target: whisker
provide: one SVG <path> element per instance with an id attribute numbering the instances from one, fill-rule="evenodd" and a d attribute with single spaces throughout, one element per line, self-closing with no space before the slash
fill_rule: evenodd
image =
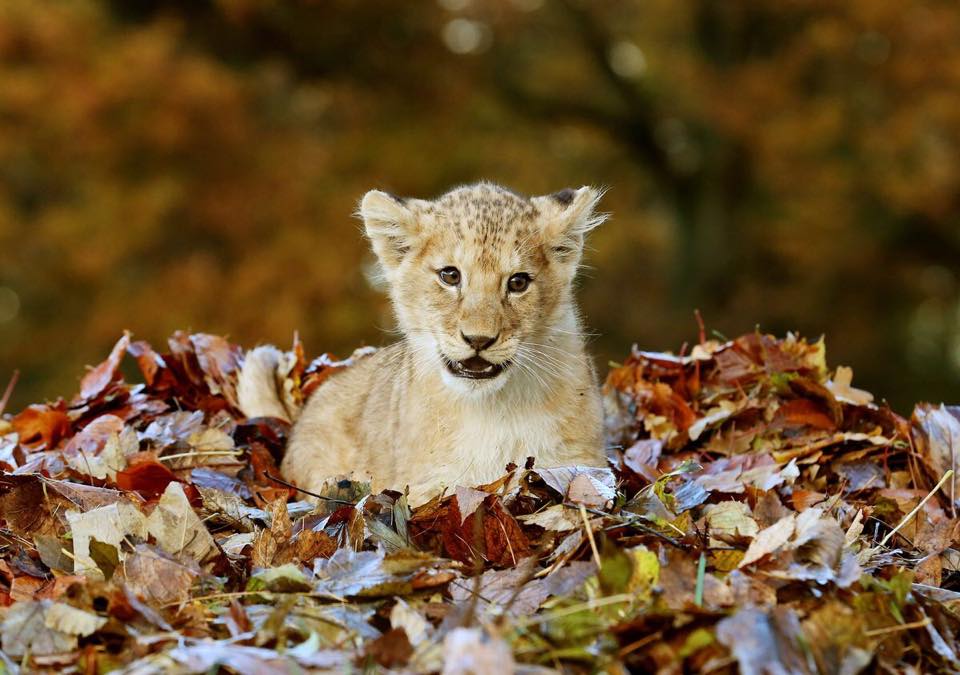
<path id="1" fill-rule="evenodd" d="M 524 373 L 537 380 L 543 388 L 549 388 L 547 383 L 527 362 L 528 356 L 522 352 L 518 352 L 518 359 L 513 363 Z"/>
<path id="2" fill-rule="evenodd" d="M 546 327 L 544 330 L 551 333 L 556 333 L 580 337 L 596 337 L 600 335 L 599 333 L 581 330 L 567 330 L 557 327 Z"/>
<path id="3" fill-rule="evenodd" d="M 532 340 L 528 340 L 523 343 L 531 346 L 542 347 L 547 349 L 551 349 L 555 351 L 561 352 L 572 357 L 575 355 L 575 352 L 557 345 L 550 343 L 539 342 Z"/>
<path id="4" fill-rule="evenodd" d="M 556 354 L 552 354 L 526 344 L 523 348 L 529 353 L 539 357 L 547 363 L 563 369 L 574 369 L 573 358 L 562 358 Z M 563 351 L 561 355 L 568 357 L 574 356 L 568 352 Z"/>
<path id="5" fill-rule="evenodd" d="M 559 379 L 573 375 L 574 371 L 570 364 L 558 360 L 551 356 L 530 348 L 526 345 L 522 345 L 518 350 L 518 354 L 520 354 L 529 362 L 530 366 L 551 376 L 554 378 Z"/>

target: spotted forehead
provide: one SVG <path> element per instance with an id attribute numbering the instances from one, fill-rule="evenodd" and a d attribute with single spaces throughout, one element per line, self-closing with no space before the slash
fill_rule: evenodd
<path id="1" fill-rule="evenodd" d="M 479 184 L 456 189 L 444 195 L 433 203 L 433 211 L 440 225 L 464 244 L 476 248 L 484 258 L 499 258 L 508 252 L 518 252 L 528 244 L 534 232 L 537 209 L 528 199 L 498 186 L 486 184 Z"/>

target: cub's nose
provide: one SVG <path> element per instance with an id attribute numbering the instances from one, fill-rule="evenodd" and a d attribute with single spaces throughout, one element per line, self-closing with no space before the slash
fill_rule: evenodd
<path id="1" fill-rule="evenodd" d="M 479 352 L 493 345 L 498 339 L 499 335 L 492 337 L 488 336 L 466 335 L 461 332 L 461 336 L 464 341 L 475 350 Z"/>

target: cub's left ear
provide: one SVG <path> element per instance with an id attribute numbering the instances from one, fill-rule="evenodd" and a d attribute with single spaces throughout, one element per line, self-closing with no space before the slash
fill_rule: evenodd
<path id="1" fill-rule="evenodd" d="M 603 195 L 604 191 L 593 187 L 584 186 L 576 190 L 568 189 L 546 196 L 536 197 L 532 200 L 539 210 L 545 241 L 561 262 L 579 263 L 586 234 L 606 220 L 608 214 L 595 212 L 596 207 Z"/>

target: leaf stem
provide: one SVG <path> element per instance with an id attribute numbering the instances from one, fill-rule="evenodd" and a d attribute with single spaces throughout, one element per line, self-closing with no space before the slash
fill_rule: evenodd
<path id="1" fill-rule="evenodd" d="M 863 635 L 870 637 L 911 629 L 925 627 L 931 623 L 931 619 L 928 617 L 915 622 L 903 624 L 897 624 L 890 626 L 864 631 Z"/>
<path id="2" fill-rule="evenodd" d="M 950 468 L 943 476 L 937 484 L 919 503 L 915 508 L 902 519 L 900 523 L 881 540 L 880 546 L 885 546 L 888 541 L 905 525 L 913 518 L 926 503 L 943 485 L 955 472 Z"/>
<path id="3" fill-rule="evenodd" d="M 579 510 L 590 545 L 592 552 L 598 571 L 601 569 L 601 561 L 594 537 L 592 529 L 590 525 L 585 506 L 581 503 L 579 506 Z"/>
<path id="4" fill-rule="evenodd" d="M 161 456 L 159 457 L 159 461 L 165 461 L 192 457 L 213 456 L 239 456 L 243 454 L 243 450 L 237 450 L 225 451 L 193 451 L 174 454 Z"/>

